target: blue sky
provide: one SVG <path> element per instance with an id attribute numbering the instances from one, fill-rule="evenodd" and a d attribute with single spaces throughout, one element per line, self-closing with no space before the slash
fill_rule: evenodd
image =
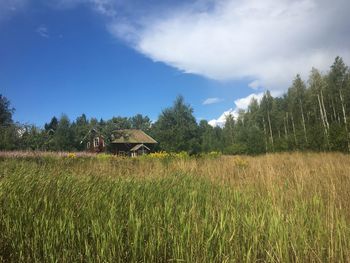
<path id="1" fill-rule="evenodd" d="M 73 120 L 84 112 L 87 116 L 107 119 L 113 116 L 132 116 L 140 112 L 155 121 L 163 108 L 170 106 L 177 95 L 182 94 L 187 102 L 193 107 L 196 118 L 211 120 L 215 125 L 224 112 L 245 108 L 251 97 L 259 98 L 264 90 L 269 89 L 276 95 L 284 93 L 296 72 L 306 77 L 312 65 L 326 71 L 336 55 L 342 55 L 346 62 L 349 57 L 347 35 L 334 33 L 334 41 L 319 44 L 329 30 L 334 32 L 334 28 L 344 24 L 344 20 L 339 19 L 323 30 L 315 30 L 318 17 L 308 20 L 310 28 L 301 25 L 308 15 L 317 13 L 325 7 L 309 0 L 299 1 L 299 5 L 293 6 L 286 0 L 276 6 L 276 0 L 267 0 L 263 7 L 256 0 L 184 1 L 146 1 L 82 0 L 50 0 L 46 1 L 16 0 L 0 0 L 0 93 L 9 98 L 16 111 L 14 119 L 22 123 L 32 123 L 41 126 L 55 116 L 65 113 Z M 323 21 L 331 21 L 333 13 L 321 13 Z M 301 10 L 297 18 L 285 19 L 296 10 Z M 292 40 L 296 41 L 292 48 L 281 47 Z M 348 3 L 338 0 L 340 11 Z M 313 39 L 308 39 L 307 29 L 314 32 Z M 285 36 L 280 33 L 294 25 Z M 349 25 L 349 19 L 344 14 L 345 24 Z M 265 23 L 261 28 L 261 15 Z M 260 34 L 263 29 L 270 34 Z"/>

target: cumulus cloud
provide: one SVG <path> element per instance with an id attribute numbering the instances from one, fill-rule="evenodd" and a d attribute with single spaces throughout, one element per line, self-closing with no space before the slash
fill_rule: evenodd
<path id="1" fill-rule="evenodd" d="M 214 119 L 209 121 L 208 124 L 214 127 L 219 126 L 219 127 L 223 127 L 225 125 L 226 119 L 227 116 L 231 115 L 235 118 L 239 117 L 238 116 L 238 111 L 236 109 L 232 109 L 232 108 L 226 111 L 223 114 L 222 113 L 218 119 Z"/>
<path id="2" fill-rule="evenodd" d="M 261 100 L 264 94 L 265 93 L 256 93 L 258 94 L 252 93 L 254 94 L 251 94 L 246 97 L 235 100 L 234 102 L 237 108 L 240 109 L 246 110 L 248 107 L 252 99 L 254 98 L 259 101 Z"/>
<path id="3" fill-rule="evenodd" d="M 239 110 L 245 110 L 248 108 L 249 104 L 253 98 L 257 99 L 259 101 L 261 100 L 264 94 L 265 93 L 254 93 L 242 98 L 238 99 L 234 101 L 234 103 L 236 107 L 234 109 L 232 108 L 226 111 L 219 116 L 219 118 L 210 120 L 208 123 L 212 126 L 214 127 L 218 126 L 223 127 L 226 121 L 226 116 L 231 115 L 235 118 L 239 117 L 238 116 Z"/>
<path id="4" fill-rule="evenodd" d="M 109 19 L 108 28 L 115 37 L 125 41 L 138 51 L 156 61 L 163 62 L 184 72 L 197 74 L 209 78 L 221 81 L 245 79 L 249 81 L 248 87 L 257 90 L 271 89 L 273 95 L 279 95 L 288 88 L 293 77 L 299 72 L 305 78 L 313 66 L 322 70 L 326 70 L 338 54 L 346 60 L 350 61 L 350 17 L 347 12 L 350 8 L 350 1 L 346 0 L 228 0 L 191 0 L 178 3 L 156 0 L 143 1 L 139 0 L 40 0 L 51 6 L 66 8 L 87 4 L 100 14 Z M 25 6 L 35 0 L 0 0 L 0 18 Z"/>
<path id="5" fill-rule="evenodd" d="M 204 100 L 202 104 L 205 105 L 215 104 L 223 101 L 224 100 L 216 97 L 213 98 L 208 98 L 205 100 Z"/>
<path id="6" fill-rule="evenodd" d="M 242 79 L 251 79 L 250 87 L 254 89 L 260 88 L 273 90 L 275 94 L 284 92 L 297 72 L 306 77 L 313 65 L 322 70 L 327 69 L 337 55 L 342 55 L 346 61 L 350 59 L 349 47 L 350 39 L 350 18 L 347 13 L 350 8 L 350 2 L 346 0 L 336 0 L 332 1 L 322 0 L 222 0 L 210 1 L 213 8 L 203 9 L 198 9 L 192 6 L 187 6 L 160 16 L 151 15 L 138 21 L 137 25 L 131 21 L 118 21 L 112 25 L 112 31 L 118 38 L 125 39 L 137 50 L 155 61 L 161 61 L 184 72 L 198 74 L 213 79 L 222 81 Z"/>

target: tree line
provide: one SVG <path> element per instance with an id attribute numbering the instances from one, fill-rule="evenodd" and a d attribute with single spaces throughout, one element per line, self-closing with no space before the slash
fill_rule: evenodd
<path id="1" fill-rule="evenodd" d="M 185 151 L 191 154 L 203 152 L 219 151 L 228 154 L 259 154 L 269 152 L 294 151 L 335 151 L 350 152 L 350 128 L 349 124 L 350 108 L 350 70 L 341 58 L 337 57 L 327 73 L 322 73 L 313 67 L 306 83 L 298 74 L 286 93 L 280 97 L 272 97 L 268 90 L 260 101 L 252 99 L 247 110 L 240 110 L 237 118 L 231 115 L 227 116 L 223 127 L 211 127 L 206 120 L 202 120 L 198 123 L 194 117 L 192 107 L 185 103 L 183 96 L 177 97 L 172 106 L 163 110 L 156 122 L 152 123 L 149 117 L 139 114 L 129 118 L 123 117 L 114 117 L 108 120 L 92 118 L 88 119 L 84 113 L 73 121 L 69 120 L 68 116 L 63 115 L 59 118 L 54 117 L 41 128 L 35 126 L 16 123 L 12 120 L 13 109 L 8 99 L 0 94 L 0 150 L 33 150 L 56 151 L 81 151 L 85 149 L 84 138 L 92 128 L 104 135 L 106 141 L 107 151 L 112 132 L 119 129 L 141 129 L 156 139 L 159 143 L 155 150 L 164 150 L 170 152 L 176 152 Z"/>

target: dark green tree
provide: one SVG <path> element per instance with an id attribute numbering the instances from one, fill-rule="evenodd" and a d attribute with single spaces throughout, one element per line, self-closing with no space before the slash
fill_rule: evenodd
<path id="1" fill-rule="evenodd" d="M 14 124 L 12 119 L 12 115 L 14 112 L 14 108 L 12 108 L 9 100 L 4 96 L 0 94 L 0 150 L 12 150 L 16 149 L 18 141 L 19 132 L 18 127 Z"/>
<path id="2" fill-rule="evenodd" d="M 74 146 L 74 133 L 71 127 L 70 121 L 67 115 L 62 115 L 60 119 L 58 124 L 57 129 L 54 135 L 54 140 L 55 150 L 64 151 L 69 151 L 76 150 Z"/>
<path id="3" fill-rule="evenodd" d="M 193 110 L 190 105 L 185 104 L 183 96 L 178 96 L 175 101 L 172 107 L 163 110 L 158 120 L 154 125 L 152 129 L 155 139 L 159 142 L 161 149 L 170 152 L 176 152 L 185 151 L 191 154 L 199 152 L 200 148 L 199 133 L 198 125 L 197 125 L 195 117 L 193 115 Z"/>
<path id="4" fill-rule="evenodd" d="M 50 123 L 45 123 L 44 127 L 47 132 L 50 132 L 48 131 L 52 132 L 56 131 L 58 124 L 58 120 L 55 116 L 51 119 Z"/>

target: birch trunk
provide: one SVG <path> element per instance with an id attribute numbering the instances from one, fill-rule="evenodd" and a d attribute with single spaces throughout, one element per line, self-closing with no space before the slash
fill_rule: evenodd
<path id="1" fill-rule="evenodd" d="M 266 154 L 268 151 L 267 136 L 267 134 L 265 120 L 263 117 L 263 125 L 265 137 L 265 146 Z"/>
<path id="2" fill-rule="evenodd" d="M 304 114 L 301 100 L 299 100 L 301 111 L 303 126 L 304 131 L 304 135 L 306 143 L 307 145 L 308 143 L 306 128 Z"/>
<path id="3" fill-rule="evenodd" d="M 337 116 L 335 108 L 333 96 L 331 96 L 331 102 L 333 111 L 334 121 L 337 121 Z"/>
<path id="4" fill-rule="evenodd" d="M 322 89 L 321 90 L 321 102 L 323 110 L 325 122 L 326 122 L 327 129 L 329 132 L 329 125 L 326 109 L 324 103 L 324 101 Z"/>
<path id="5" fill-rule="evenodd" d="M 350 151 L 350 135 L 348 130 L 346 114 L 343 98 L 341 90 L 339 90 L 339 92 L 341 103 L 343 115 L 344 124 L 346 132 L 347 138 L 348 148 L 349 153 Z"/>
<path id="6" fill-rule="evenodd" d="M 326 138 L 326 141 L 328 149 L 329 149 L 329 142 L 328 135 L 328 131 L 325 118 L 324 113 L 323 111 L 321 102 L 319 94 L 317 94 L 317 95 L 319 106 L 321 118 L 324 129 L 324 133 Z"/>
<path id="7" fill-rule="evenodd" d="M 294 137 L 296 147 L 297 145 L 297 140 L 295 128 L 293 115 L 291 112 L 291 117 L 292 123 Z"/>
<path id="8" fill-rule="evenodd" d="M 286 123 L 286 117 L 284 117 L 284 123 L 285 137 L 286 141 L 288 139 L 288 135 Z"/>
<path id="9" fill-rule="evenodd" d="M 269 126 L 270 133 L 272 146 L 273 152 L 274 150 L 274 143 L 272 131 L 271 123 L 269 111 L 267 111 Z"/>

